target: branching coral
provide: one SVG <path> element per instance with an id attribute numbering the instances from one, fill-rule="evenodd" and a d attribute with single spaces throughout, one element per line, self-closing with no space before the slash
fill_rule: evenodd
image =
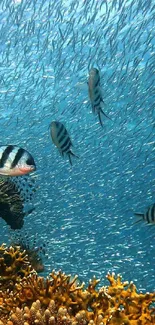
<path id="1" fill-rule="evenodd" d="M 34 269 L 39 273 L 44 271 L 45 267 L 44 266 L 43 260 L 43 256 L 47 256 L 46 251 L 46 247 L 45 243 L 41 243 L 40 245 L 40 239 L 38 244 L 37 242 L 37 235 L 33 236 L 31 235 L 30 237 L 28 233 L 25 234 L 25 232 L 22 234 L 21 230 L 20 232 L 12 232 L 11 235 L 11 246 L 16 247 L 16 246 L 20 246 L 20 249 L 25 252 L 27 256 L 29 261 Z"/>
<path id="2" fill-rule="evenodd" d="M 35 273 L 30 272 L 21 277 L 17 276 L 17 281 L 15 281 L 11 291 L 4 286 L 4 290 L 0 294 L 0 325 L 144 325 L 155 324 L 155 308 L 151 305 L 155 300 L 155 293 L 138 294 L 134 283 L 122 282 L 121 276 L 116 276 L 112 274 L 107 275 L 110 285 L 97 289 L 99 281 L 94 277 L 86 288 L 84 284 L 79 285 L 77 275 L 73 278 L 59 271 L 57 273 L 53 271 L 47 279 L 40 277 Z M 15 257 L 18 261 L 19 254 Z M 4 267 L 4 272 L 6 277 L 6 271 Z M 11 248 L 6 251 L 13 250 Z M 8 274 L 10 278 L 11 273 Z"/>
<path id="3" fill-rule="evenodd" d="M 26 251 L 20 251 L 20 247 L 11 247 L 7 248 L 4 244 L 0 247 L 0 315 L 9 313 L 12 310 L 13 306 L 16 306 L 16 302 L 14 298 L 14 289 L 18 282 L 20 282 L 23 277 L 26 277 L 32 273 L 34 273 L 34 271 L 29 261 L 25 252 Z"/>
<path id="4" fill-rule="evenodd" d="M 33 270 L 32 267 L 29 262 L 27 256 L 24 251 L 20 251 L 20 247 L 12 247 L 12 246 L 8 248 L 3 244 L 0 248 L 0 288 L 2 287 L 6 287 L 10 288 L 10 284 L 8 282 L 12 281 L 13 283 L 17 282 L 19 276 L 19 278 L 21 278 L 30 274 L 31 274 L 32 270 Z"/>

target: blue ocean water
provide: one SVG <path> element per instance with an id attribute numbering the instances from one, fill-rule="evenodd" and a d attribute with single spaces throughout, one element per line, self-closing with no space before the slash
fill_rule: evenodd
<path id="1" fill-rule="evenodd" d="M 101 280 L 102 285 L 106 282 L 105 277 L 108 271 L 122 274 L 123 279 L 135 282 L 140 291 L 155 291 L 155 276 L 155 226 L 142 222 L 135 224 L 136 219 L 134 212 L 145 212 L 147 208 L 155 202 L 155 62 L 155 8 L 154 1 L 111 0 L 107 1 L 91 0 L 68 1 L 62 0 L 0 0 L 0 132 L 1 144 L 16 144 L 30 151 L 36 161 L 37 169 L 34 175 L 37 180 L 37 189 L 34 199 L 35 212 L 25 218 L 25 222 L 21 234 L 28 233 L 30 238 L 37 235 L 38 241 L 47 243 L 47 255 L 45 259 L 46 275 L 53 269 L 57 270 L 61 269 L 68 274 L 78 274 L 80 279 L 86 282 L 94 275 Z M 112 120 L 103 117 L 103 129 L 99 123 L 98 117 L 93 115 L 88 94 L 87 80 L 89 69 L 93 66 L 99 68 L 101 79 L 101 87 L 105 105 L 105 111 Z M 49 130 L 50 123 L 56 120 L 65 124 L 74 145 L 73 151 L 81 158 L 73 158 L 73 166 L 70 166 L 68 159 L 62 157 L 52 142 Z M 10 230 L 4 221 L 0 219 L 0 241 L 9 243 Z"/>

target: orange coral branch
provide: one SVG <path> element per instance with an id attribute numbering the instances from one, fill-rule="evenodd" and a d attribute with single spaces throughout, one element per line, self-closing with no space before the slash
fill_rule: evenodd
<path id="1" fill-rule="evenodd" d="M 21 252 L 19 247 L 15 248 L 3 246 L 0 247 L 0 285 L 3 290 L 0 291 L 0 325 L 150 325 L 155 324 L 155 308 L 151 305 L 155 300 L 155 293 L 145 293 L 147 294 L 138 293 L 134 283 L 122 282 L 121 275 L 108 274 L 107 278 L 110 284 L 99 289 L 96 288 L 100 281 L 94 277 L 89 283 L 86 289 L 83 283 L 79 285 L 77 275 L 73 278 L 60 271 L 56 272 L 53 271 L 47 279 L 38 276 L 29 263 L 24 252 Z M 11 282 L 11 290 L 9 288 Z"/>

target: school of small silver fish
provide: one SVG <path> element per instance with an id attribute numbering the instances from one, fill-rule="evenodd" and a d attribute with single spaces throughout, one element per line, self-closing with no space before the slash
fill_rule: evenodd
<path id="1" fill-rule="evenodd" d="M 35 220 L 40 230 L 47 228 L 47 234 L 55 227 L 57 242 L 64 240 L 63 250 L 67 266 L 69 258 L 74 261 L 73 245 L 70 241 L 70 234 L 68 229 L 72 229 L 77 242 L 78 261 L 85 261 L 102 269 L 101 260 L 107 260 L 107 268 L 111 266 L 112 261 L 117 261 L 115 270 L 119 269 L 119 260 L 124 259 L 124 272 L 129 269 L 127 264 L 134 259 L 130 248 L 137 241 L 135 250 L 151 252 L 147 255 L 150 274 L 154 268 L 150 255 L 154 255 L 153 247 L 149 247 L 145 232 L 141 237 L 135 225 L 129 235 L 124 231 L 141 220 L 154 224 L 155 180 L 155 13 L 155 0 L 107 0 L 103 1 L 89 0 L 1 0 L 0 5 L 0 134 L 1 141 L 0 152 L 0 175 L 11 182 L 15 180 L 18 187 L 27 173 L 27 189 L 31 192 L 29 184 L 34 172 L 38 179 L 39 185 L 34 206 L 40 213 L 39 220 Z M 22 221 L 27 229 L 31 224 L 30 218 L 25 216 Z M 141 273 L 140 262 L 143 254 L 139 254 L 139 260 L 135 266 Z M 98 246 L 99 263 L 93 242 Z M 105 249 L 107 256 L 103 256 L 103 246 Z M 107 249 L 109 241 L 112 236 L 112 242 Z M 59 257 L 55 263 L 59 268 Z M 119 246 L 123 252 L 120 258 Z M 78 233 L 77 228 L 82 232 L 82 237 Z M 143 232 L 143 224 L 139 230 Z M 148 227 L 151 232 L 154 227 Z M 60 219 L 61 226 L 57 224 Z M 81 268 L 83 262 L 79 263 Z"/>

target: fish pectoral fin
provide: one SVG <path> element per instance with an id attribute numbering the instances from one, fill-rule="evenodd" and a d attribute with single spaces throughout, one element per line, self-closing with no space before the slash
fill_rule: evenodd
<path id="1" fill-rule="evenodd" d="M 101 117 L 100 111 L 99 110 L 98 115 L 99 121 L 101 126 L 103 127 L 103 123 Z"/>
<path id="2" fill-rule="evenodd" d="M 85 82 L 77 82 L 75 86 L 77 86 L 75 87 L 81 90 L 87 91 L 88 89 L 88 81 L 87 83 Z"/>

